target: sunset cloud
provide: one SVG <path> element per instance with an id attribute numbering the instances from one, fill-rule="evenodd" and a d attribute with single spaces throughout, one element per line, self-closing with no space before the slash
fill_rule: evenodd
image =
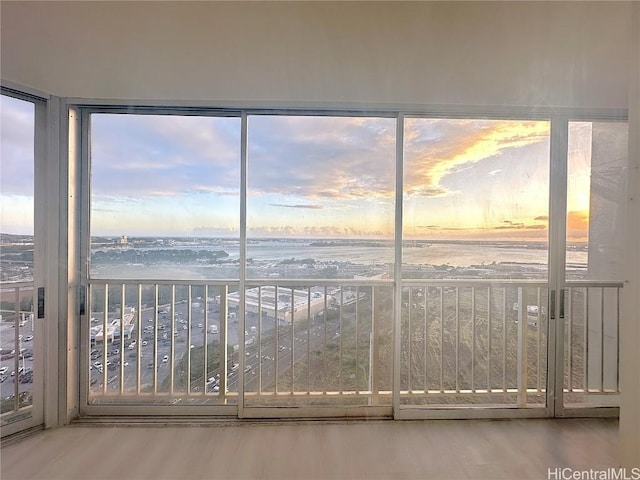
<path id="1" fill-rule="evenodd" d="M 446 176 L 486 159 L 499 155 L 510 149 L 520 148 L 547 140 L 549 135 L 549 122 L 494 121 L 494 120 L 409 119 L 406 126 L 405 155 L 405 172 L 410 172 L 405 177 L 405 193 L 409 195 L 426 196 L 440 196 L 456 193 L 443 185 L 443 180 Z M 491 169 L 487 174 L 494 177 L 501 173 L 502 169 Z"/>
<path id="2" fill-rule="evenodd" d="M 392 233 L 379 230 L 373 230 L 363 229 L 347 226 L 328 225 L 310 226 L 303 227 L 288 225 L 283 226 L 272 226 L 250 227 L 247 233 L 250 238 L 271 237 L 287 237 L 296 236 L 310 238 L 338 238 L 342 237 L 353 238 L 392 238 Z"/>
<path id="3" fill-rule="evenodd" d="M 405 228 L 405 234 L 407 238 L 444 239 L 467 239 L 508 240 L 509 238 L 522 240 L 541 241 L 547 239 L 548 229 L 547 224 L 539 223 L 539 219 L 532 219 L 533 222 L 529 220 L 520 221 L 504 220 L 497 224 L 486 226 L 478 224 L 463 226 L 454 226 L 441 224 L 425 225 L 421 225 Z"/>

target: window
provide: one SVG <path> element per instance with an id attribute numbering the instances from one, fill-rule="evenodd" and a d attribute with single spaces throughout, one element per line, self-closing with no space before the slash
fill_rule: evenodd
<path id="1" fill-rule="evenodd" d="M 2 418 L 3 428 L 11 422 L 11 412 L 34 404 L 34 397 L 40 394 L 39 388 L 34 386 L 34 363 L 36 331 L 34 321 L 34 266 L 35 231 L 34 227 L 35 149 L 35 103 L 3 94 L 0 98 L 0 113 L 1 117 L 0 142 L 0 242 L 0 334 L 2 338 L 0 361 L 0 413 L 8 415 Z"/>
<path id="2" fill-rule="evenodd" d="M 567 279 L 619 280 L 624 262 L 623 249 L 624 240 L 626 173 L 628 150 L 628 126 L 626 122 L 580 122 L 574 121 L 569 123 L 568 150 L 567 221 L 567 236 L 566 271 Z"/>
<path id="3" fill-rule="evenodd" d="M 404 149 L 403 276 L 407 278 L 546 278 L 548 257 L 549 147 L 549 121 L 425 118 L 410 118 L 405 121 Z"/>
<path id="4" fill-rule="evenodd" d="M 91 246 L 89 347 L 85 369 L 89 404 L 115 404 L 117 396 L 148 395 L 140 404 L 168 405 L 177 397 L 182 405 L 265 407 L 391 406 L 397 388 L 400 408 L 446 405 L 546 407 L 552 295 L 565 295 L 568 322 L 566 335 L 567 395 L 570 404 L 581 403 L 583 387 L 617 393 L 616 329 L 619 264 L 627 125 L 615 122 L 569 122 L 568 191 L 550 182 L 551 162 L 564 162 L 562 156 L 551 158 L 551 120 L 405 116 L 402 139 L 397 137 L 395 116 L 326 112 L 246 112 L 246 124 L 237 113 L 203 109 L 186 116 L 183 111 L 143 109 L 131 113 L 91 112 L 90 215 Z M 568 200 L 566 249 L 568 289 L 559 293 L 551 287 L 549 222 L 551 197 L 566 195 Z M 396 151 L 402 147 L 402 205 L 397 205 Z M 394 282 L 396 253 L 402 255 L 401 278 Z M 394 242 L 402 211 L 402 245 Z M 602 282 L 598 285 L 571 285 L 571 279 Z M 242 138 L 246 132 L 246 159 L 242 155 Z M 246 247 L 246 264 L 240 261 Z"/>
<path id="5" fill-rule="evenodd" d="M 387 276 L 393 273 L 395 134 L 395 120 L 387 118 L 311 116 L 265 116 L 249 117 L 247 237 L 248 278 L 352 278 L 356 276 Z"/>
<path id="6" fill-rule="evenodd" d="M 0 151 L 2 159 L 0 166 L 0 231 L 3 235 L 1 281 L 24 281 L 33 279 L 34 192 L 34 142 L 35 108 L 33 103 L 2 94 L 0 98 L 0 107 L 2 128 L 0 130 Z"/>
<path id="7" fill-rule="evenodd" d="M 95 278 L 173 278 L 178 279 L 237 278 L 239 274 L 239 248 L 240 122 L 239 118 L 167 115 L 100 114 L 91 115 L 91 275 Z"/>

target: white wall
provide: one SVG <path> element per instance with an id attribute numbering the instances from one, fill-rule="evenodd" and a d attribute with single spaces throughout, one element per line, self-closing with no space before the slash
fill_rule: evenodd
<path id="1" fill-rule="evenodd" d="M 621 322 L 621 379 L 620 446 L 621 464 L 629 468 L 640 467 L 640 285 L 640 1 L 634 5 L 633 20 L 635 25 L 635 48 L 630 58 L 629 122 L 628 213 L 628 231 L 626 237 L 626 257 L 628 265 L 627 280 L 623 289 L 623 306 Z"/>
<path id="2" fill-rule="evenodd" d="M 198 2 L 1 2 L 2 78 L 63 97 L 238 101 L 253 104 L 275 101 L 282 105 L 338 104 L 359 105 L 408 105 L 435 104 L 627 107 L 627 66 L 630 26 L 630 3 L 604 2 L 292 2 Z"/>

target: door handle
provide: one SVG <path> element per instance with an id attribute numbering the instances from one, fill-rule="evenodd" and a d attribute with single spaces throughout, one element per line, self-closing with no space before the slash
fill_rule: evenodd
<path id="1" fill-rule="evenodd" d="M 38 287 L 37 290 L 37 310 L 36 315 L 38 319 L 43 319 L 45 316 L 45 291 L 44 287 Z"/>
<path id="2" fill-rule="evenodd" d="M 86 287 L 82 286 L 79 287 L 79 292 L 78 305 L 79 315 L 85 315 L 86 305 Z"/>

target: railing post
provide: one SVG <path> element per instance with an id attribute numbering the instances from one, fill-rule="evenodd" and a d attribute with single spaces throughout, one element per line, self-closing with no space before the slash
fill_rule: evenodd
<path id="1" fill-rule="evenodd" d="M 220 315 L 219 319 L 220 327 L 219 359 L 221 375 L 220 374 L 219 391 L 224 403 L 226 403 L 228 364 L 227 352 L 228 336 L 228 303 L 227 299 L 228 293 L 228 285 L 220 286 Z"/>
<path id="2" fill-rule="evenodd" d="M 14 406 L 13 410 L 16 411 L 20 409 L 19 398 L 19 382 L 20 376 L 19 365 L 19 361 L 21 353 L 21 341 L 19 337 L 20 328 L 20 320 L 19 316 L 20 306 L 20 288 L 16 286 L 15 290 L 14 311 L 14 345 L 18 348 L 14 348 L 14 367 L 15 376 L 13 380 L 14 384 L 14 397 L 13 402 Z"/>
<path id="3" fill-rule="evenodd" d="M 370 340 L 369 381 L 369 390 L 371 393 L 369 397 L 369 405 L 379 405 L 379 398 L 378 394 L 379 390 L 379 323 L 377 319 L 375 307 L 375 292 L 377 287 L 372 287 L 371 291 L 372 311 L 372 330 Z"/>
<path id="4" fill-rule="evenodd" d="M 518 335 L 517 342 L 518 354 L 517 358 L 518 368 L 517 374 L 518 400 L 518 407 L 525 407 L 527 404 L 527 388 L 528 366 L 527 324 L 526 307 L 524 304 L 523 287 L 518 287 L 518 326 L 517 331 Z"/>

